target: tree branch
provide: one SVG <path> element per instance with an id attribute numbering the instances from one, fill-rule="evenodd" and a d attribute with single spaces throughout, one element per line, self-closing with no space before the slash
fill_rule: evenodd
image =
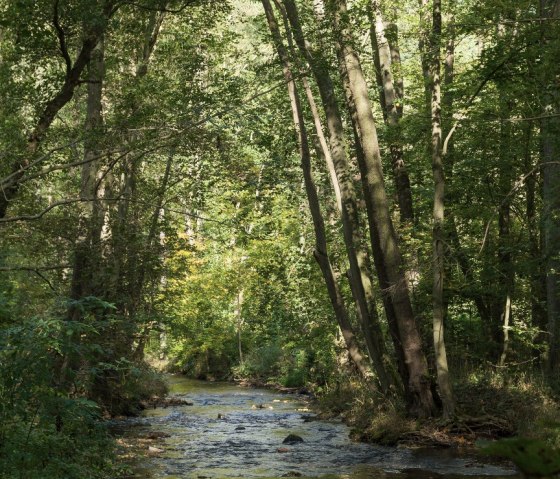
<path id="1" fill-rule="evenodd" d="M 66 76 L 68 77 L 72 68 L 72 62 L 70 56 L 68 52 L 66 41 L 66 36 L 64 31 L 60 23 L 59 16 L 59 0 L 55 0 L 53 7 L 53 24 L 55 28 L 59 42 L 59 46 L 60 50 L 65 62 L 66 66 Z"/>

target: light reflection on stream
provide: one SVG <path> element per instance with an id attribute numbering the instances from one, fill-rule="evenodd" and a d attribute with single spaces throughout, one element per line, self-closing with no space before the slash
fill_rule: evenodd
<path id="1" fill-rule="evenodd" d="M 171 435 L 155 444 L 165 451 L 158 456 L 142 459 L 135 469 L 135 477 L 144 479 L 209 478 L 269 478 L 299 473 L 306 477 L 323 476 L 334 479 L 411 478 L 448 478 L 465 477 L 477 479 L 489 476 L 515 478 L 514 471 L 491 465 L 485 465 L 472 458 L 462 458 L 448 451 L 432 450 L 416 451 L 356 443 L 349 441 L 347 426 L 339 421 L 304 421 L 309 413 L 300 411 L 306 407 L 303 397 L 283 394 L 268 390 L 243 388 L 230 384 L 196 381 L 177 376 L 170 376 L 171 393 L 192 402 L 193 406 L 179 406 L 149 410 L 140 418 L 127 419 L 121 425 L 125 435 L 154 432 L 161 432 Z M 300 435 L 305 441 L 294 445 L 282 445 L 283 439 L 290 433 Z M 252 409 L 252 405 L 264 405 L 264 409 Z M 226 418 L 218 419 L 219 414 Z"/>

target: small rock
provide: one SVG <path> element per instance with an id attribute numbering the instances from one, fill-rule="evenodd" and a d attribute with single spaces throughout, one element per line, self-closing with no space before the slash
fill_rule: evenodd
<path id="1" fill-rule="evenodd" d="M 148 453 L 153 454 L 159 454 L 165 452 L 164 449 L 157 448 L 152 446 L 149 446 L 148 449 Z"/>
<path id="2" fill-rule="evenodd" d="M 277 448 L 277 452 L 280 453 L 285 453 L 289 452 L 289 449 L 284 447 L 280 447 L 282 448 Z"/>
<path id="3" fill-rule="evenodd" d="M 266 407 L 262 404 L 253 404 L 251 407 L 251 409 L 263 409 Z"/>
<path id="4" fill-rule="evenodd" d="M 245 430 L 246 428 L 242 426 L 239 426 L 234 429 L 237 431 Z"/>
<path id="5" fill-rule="evenodd" d="M 283 444 L 294 444 L 302 442 L 304 442 L 303 438 L 302 438 L 299 436 L 294 434 L 290 434 L 283 440 Z"/>
<path id="6" fill-rule="evenodd" d="M 221 420 L 225 420 L 226 419 L 225 415 L 221 414 L 222 413 L 218 413 L 217 418 L 217 419 Z"/>
<path id="7" fill-rule="evenodd" d="M 302 474 L 298 472 L 294 471 L 292 471 L 280 476 L 283 477 L 302 477 Z"/>

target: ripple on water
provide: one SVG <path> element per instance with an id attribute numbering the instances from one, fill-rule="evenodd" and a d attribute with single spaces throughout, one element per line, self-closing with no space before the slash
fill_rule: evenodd
<path id="1" fill-rule="evenodd" d="M 495 466 L 481 464 L 471 458 L 462 458 L 438 451 L 414 451 L 351 442 L 348 437 L 348 428 L 339 421 L 304 421 L 309 413 L 298 412 L 304 405 L 304 398 L 260 389 L 242 389 L 230 384 L 200 382 L 173 376 L 171 380 L 172 392 L 192 402 L 194 406 L 179 406 L 149 410 L 143 417 L 126 420 L 123 425 L 129 433 L 159 431 L 169 434 L 158 446 L 166 451 L 159 457 L 147 458 L 137 465 L 137 477 L 146 479 L 201 478 L 254 478 L 279 477 L 290 472 L 297 472 L 314 477 L 321 476 L 344 479 L 420 478 L 441 477 L 447 478 L 468 476 L 472 479 L 491 476 L 506 476 L 514 478 L 513 471 Z M 294 445 L 283 445 L 282 441 L 290 433 L 300 435 L 305 441 Z M 265 405 L 265 407 L 252 409 L 252 405 Z"/>

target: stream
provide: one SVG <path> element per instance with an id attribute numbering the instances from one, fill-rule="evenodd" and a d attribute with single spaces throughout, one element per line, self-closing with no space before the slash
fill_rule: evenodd
<path id="1" fill-rule="evenodd" d="M 181 376 L 170 376 L 171 395 L 190 401 L 194 404 L 146 410 L 141 417 L 124 420 L 115 425 L 115 430 L 123 437 L 165 433 L 166 437 L 157 440 L 152 446 L 162 449 L 154 455 L 139 459 L 134 464 L 134 479 L 192 479 L 300 477 L 320 477 L 332 479 L 439 478 L 453 478 L 478 479 L 491 477 L 512 479 L 520 477 L 513 468 L 485 463 L 473 456 L 461 456 L 457 451 L 441 450 L 414 450 L 350 442 L 348 427 L 339 420 L 312 420 L 303 396 L 284 394 L 264 389 L 243 388 L 227 383 L 212 383 L 187 379 Z M 304 442 L 288 445 L 282 443 L 289 433 L 302 437 Z"/>

